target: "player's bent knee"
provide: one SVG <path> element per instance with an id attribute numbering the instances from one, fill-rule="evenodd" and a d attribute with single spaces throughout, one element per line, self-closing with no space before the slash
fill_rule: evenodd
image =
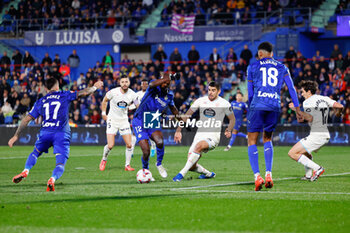
<path id="1" fill-rule="evenodd" d="M 197 163 L 196 163 L 188 170 L 193 171 L 196 169 L 197 166 Z"/>
<path id="2" fill-rule="evenodd" d="M 164 143 L 163 139 L 157 139 L 159 140 L 155 141 L 157 149 L 158 148 L 163 148 L 164 144 Z"/>
<path id="3" fill-rule="evenodd" d="M 126 144 L 126 148 L 131 149 L 132 148 L 132 144 L 131 143 L 127 143 L 129 144 Z"/>

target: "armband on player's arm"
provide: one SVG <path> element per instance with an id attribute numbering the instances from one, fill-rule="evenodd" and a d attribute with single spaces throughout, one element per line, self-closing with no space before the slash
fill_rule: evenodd
<path id="1" fill-rule="evenodd" d="M 293 81 L 292 80 L 289 74 L 286 74 L 284 78 L 284 80 L 288 88 L 289 93 L 292 99 L 292 101 L 294 105 L 295 108 L 299 107 L 299 103 L 296 91 L 294 87 Z"/>

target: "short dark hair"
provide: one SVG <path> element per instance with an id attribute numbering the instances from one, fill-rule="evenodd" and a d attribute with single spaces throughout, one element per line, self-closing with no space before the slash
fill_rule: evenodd
<path id="1" fill-rule="evenodd" d="M 220 90 L 220 84 L 214 81 L 211 81 L 208 86 L 213 87 L 214 87 L 218 90 Z"/>
<path id="2" fill-rule="evenodd" d="M 304 89 L 307 93 L 310 90 L 312 94 L 315 94 L 318 88 L 318 86 L 317 82 L 309 80 L 304 80 L 300 82 L 300 87 Z"/>
<path id="3" fill-rule="evenodd" d="M 55 78 L 50 78 L 45 81 L 45 85 L 48 90 L 51 90 L 57 83 L 58 85 L 58 80 Z"/>
<path id="4" fill-rule="evenodd" d="M 263 42 L 258 46 L 258 50 L 264 50 L 270 53 L 273 51 L 273 45 L 269 42 Z"/>
<path id="5" fill-rule="evenodd" d="M 126 78 L 130 78 L 128 76 L 124 75 L 123 75 L 119 78 L 121 79 Z"/>
<path id="6" fill-rule="evenodd" d="M 148 80 L 144 78 L 144 79 L 141 80 L 141 84 L 143 82 L 147 82 L 148 84 Z"/>
<path id="7" fill-rule="evenodd" d="M 237 92 L 236 95 L 237 97 L 237 95 L 241 95 L 243 98 L 243 94 L 241 92 Z"/>

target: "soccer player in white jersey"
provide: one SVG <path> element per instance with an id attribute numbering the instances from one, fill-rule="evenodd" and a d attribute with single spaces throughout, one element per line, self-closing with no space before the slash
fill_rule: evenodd
<path id="1" fill-rule="evenodd" d="M 115 142 L 115 137 L 119 130 L 119 132 L 123 139 L 126 145 L 125 158 L 126 156 L 125 167 L 125 171 L 135 171 L 130 165 L 132 154 L 132 134 L 129 121 L 128 120 L 128 108 L 133 102 L 137 108 L 139 103 L 138 103 L 135 92 L 129 88 L 130 84 L 130 79 L 125 75 L 120 78 L 120 87 L 115 88 L 107 92 L 102 102 L 102 117 L 107 123 L 106 133 L 107 137 L 107 145 L 105 145 L 101 162 L 99 167 L 101 171 L 104 171 L 106 164 L 108 155 L 114 146 Z M 106 114 L 107 104 L 110 100 L 110 109 L 108 115 Z"/>
<path id="2" fill-rule="evenodd" d="M 288 154 L 292 159 L 304 165 L 306 173 L 302 179 L 305 180 L 316 181 L 318 177 L 324 173 L 325 169 L 321 166 L 312 161 L 312 152 L 316 152 L 323 146 L 328 143 L 330 136 L 327 126 L 328 116 L 330 107 L 336 110 L 336 115 L 340 115 L 343 108 L 343 105 L 333 100 L 328 97 L 315 94 L 317 89 L 317 83 L 309 80 L 307 81 L 302 81 L 301 86 L 302 96 L 306 99 L 303 103 L 304 112 L 302 112 L 304 118 L 309 124 L 311 129 L 309 135 L 301 140 L 292 147 Z M 293 111 L 295 109 L 293 103 L 289 105 Z"/>
<path id="3" fill-rule="evenodd" d="M 148 82 L 146 79 L 142 79 L 141 82 L 141 90 L 136 93 L 137 99 L 140 104 L 141 102 L 141 101 L 149 85 L 148 86 Z M 156 149 L 156 145 L 154 141 L 150 139 L 151 147 L 151 152 L 150 156 L 153 157 L 154 157 Z M 135 135 L 132 135 L 132 153 L 133 153 L 136 142 L 136 138 Z M 136 108 L 136 107 L 133 103 L 129 108 L 131 110 L 137 109 Z M 163 175 L 162 176 L 163 178 Z"/>
<path id="4" fill-rule="evenodd" d="M 199 179 L 203 179 L 214 178 L 216 174 L 207 170 L 198 163 L 199 160 L 202 154 L 214 149 L 220 143 L 221 128 L 224 117 L 227 116 L 229 120 L 229 124 L 225 131 L 225 136 L 230 139 L 235 122 L 235 117 L 232 110 L 231 104 L 223 98 L 219 97 L 220 91 L 220 85 L 213 81 L 209 83 L 208 90 L 208 96 L 201 97 L 195 101 L 182 119 L 188 122 L 190 117 L 195 111 L 199 110 L 200 114 L 199 122 L 201 120 L 204 126 L 206 121 L 212 122 L 216 122 L 212 128 L 198 128 L 198 129 L 188 153 L 188 159 L 185 166 L 173 179 L 173 181 L 181 181 L 189 170 L 200 174 Z M 178 126 L 174 139 L 177 143 L 181 142 L 182 137 L 181 130 L 182 128 Z"/>

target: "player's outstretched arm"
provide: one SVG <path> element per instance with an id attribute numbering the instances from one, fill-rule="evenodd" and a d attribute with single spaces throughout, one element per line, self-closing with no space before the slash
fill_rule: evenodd
<path id="1" fill-rule="evenodd" d="M 341 104 L 337 102 L 336 101 L 333 105 L 333 107 L 335 111 L 335 115 L 338 117 L 340 117 L 342 113 L 343 109 L 344 111 L 344 106 Z"/>
<path id="2" fill-rule="evenodd" d="M 294 85 L 289 73 L 289 71 L 288 71 L 284 78 L 284 80 L 288 88 L 289 93 L 292 99 L 292 101 L 294 105 L 297 118 L 298 122 L 302 122 L 304 120 L 303 117 L 302 111 L 300 110 L 299 103 L 296 91 L 294 87 Z"/>
<path id="3" fill-rule="evenodd" d="M 228 138 L 230 138 L 232 133 L 232 131 L 234 127 L 236 119 L 235 118 L 234 114 L 233 113 L 227 116 L 229 120 L 229 124 L 225 131 L 225 136 Z"/>
<path id="4" fill-rule="evenodd" d="M 94 85 L 93 87 L 88 87 L 78 92 L 78 98 L 81 97 L 87 96 L 95 92 L 95 91 L 103 86 L 103 82 L 101 81 L 97 81 Z"/>
<path id="5" fill-rule="evenodd" d="M 12 148 L 14 143 L 17 141 L 20 134 L 23 130 L 29 123 L 31 120 L 35 120 L 34 119 L 31 115 L 27 114 L 29 115 L 26 115 L 17 129 L 14 135 L 8 142 L 9 147 L 11 147 Z"/>
<path id="6" fill-rule="evenodd" d="M 149 84 L 149 88 L 153 88 L 159 86 L 163 84 L 169 84 L 171 80 L 178 80 L 180 77 L 181 76 L 177 73 L 174 74 L 164 73 L 163 77 L 160 79 L 154 81 Z"/>

